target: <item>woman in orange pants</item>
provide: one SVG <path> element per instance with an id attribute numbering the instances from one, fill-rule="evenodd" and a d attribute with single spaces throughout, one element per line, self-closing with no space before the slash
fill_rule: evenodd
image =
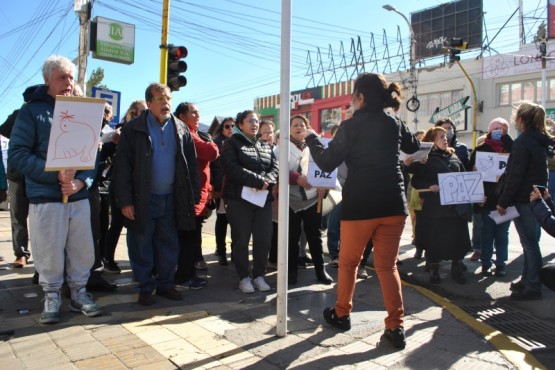
<path id="1" fill-rule="evenodd" d="M 328 323 L 342 330 L 350 330 L 350 315 L 357 271 L 367 242 L 372 238 L 374 245 L 374 264 L 379 278 L 388 315 L 385 321 L 385 336 L 398 348 L 404 348 L 406 343 L 403 325 L 404 311 L 400 278 L 396 265 L 401 234 L 408 214 L 403 179 L 399 159 L 399 150 L 409 154 L 419 150 L 419 142 L 400 119 L 393 114 L 400 108 L 400 86 L 396 83 L 388 84 L 381 74 L 363 73 L 356 78 L 350 106 L 354 112 L 352 117 L 342 122 L 333 139 L 325 149 L 317 136 L 310 128 L 303 133 L 315 163 L 324 171 L 331 172 L 344 161 L 349 169 L 343 189 L 343 208 L 341 216 L 341 246 L 339 258 L 339 271 L 336 307 L 324 309 L 324 317 Z"/>

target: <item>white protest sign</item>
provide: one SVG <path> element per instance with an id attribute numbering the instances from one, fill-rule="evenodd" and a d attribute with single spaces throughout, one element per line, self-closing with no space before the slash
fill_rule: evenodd
<path id="1" fill-rule="evenodd" d="M 433 143 L 429 142 L 421 142 L 420 145 L 420 149 L 416 152 L 412 154 L 407 154 L 402 151 L 400 151 L 399 160 L 403 160 L 408 157 L 413 157 L 415 162 L 420 162 L 426 160 L 431 149 L 433 145 Z"/>
<path id="2" fill-rule="evenodd" d="M 310 156 L 309 165 L 308 163 L 307 180 L 313 187 L 330 188 L 332 189 L 336 187 L 337 180 L 337 168 L 332 172 L 326 172 L 321 170 L 316 164 L 313 160 L 312 156 Z M 325 138 L 321 138 L 320 140 L 326 148 L 331 139 Z"/>
<path id="3" fill-rule="evenodd" d="M 499 178 L 504 172 L 507 165 L 509 154 L 507 153 L 483 152 L 476 152 L 476 160 L 475 162 L 476 170 L 482 174 L 482 180 L 485 182 L 497 182 Z"/>
<path id="4" fill-rule="evenodd" d="M 440 191 L 440 203 L 443 205 L 447 205 L 471 203 L 476 203 L 484 201 L 484 190 L 483 183 L 480 172 L 452 172 L 450 173 L 446 173 L 438 174 L 438 183 Z"/>
<path id="5" fill-rule="evenodd" d="M 97 156 L 105 99 L 62 96 L 57 96 L 52 121 L 45 171 L 58 171 L 66 169 L 94 169 Z"/>

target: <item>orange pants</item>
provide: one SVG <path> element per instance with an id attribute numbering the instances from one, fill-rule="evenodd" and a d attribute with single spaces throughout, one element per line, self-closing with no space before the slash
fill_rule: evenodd
<path id="1" fill-rule="evenodd" d="M 388 315 L 385 320 L 385 328 L 392 329 L 403 326 L 403 320 L 404 312 L 400 277 L 397 269 L 396 262 L 398 255 L 401 235 L 406 221 L 406 216 L 391 216 L 381 218 L 350 221 L 341 220 L 340 233 L 339 272 L 338 276 L 336 312 L 339 317 L 350 315 L 355 287 L 357 270 L 362 258 L 368 240 L 373 239 L 374 266 L 380 282 L 384 302 Z"/>

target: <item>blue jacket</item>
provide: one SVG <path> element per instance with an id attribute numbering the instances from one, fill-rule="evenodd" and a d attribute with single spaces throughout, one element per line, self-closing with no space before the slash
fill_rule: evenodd
<path id="1" fill-rule="evenodd" d="M 31 203 L 62 202 L 61 188 L 58 179 L 58 171 L 45 172 L 45 167 L 52 120 L 55 102 L 54 98 L 48 95 L 46 86 L 42 85 L 35 90 L 30 97 L 29 101 L 22 106 L 18 115 L 11 134 L 8 152 L 8 163 L 25 176 L 27 197 Z M 69 202 L 88 198 L 87 188 L 91 185 L 95 175 L 95 169 L 77 171 L 75 178 L 83 181 L 86 186 L 78 192 L 69 197 Z"/>

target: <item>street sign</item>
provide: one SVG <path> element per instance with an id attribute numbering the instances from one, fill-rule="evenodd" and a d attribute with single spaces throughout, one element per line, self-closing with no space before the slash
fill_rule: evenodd
<path id="1" fill-rule="evenodd" d="M 117 91 L 109 90 L 96 87 L 92 87 L 92 97 L 99 98 L 105 98 L 112 107 L 113 116 L 111 124 L 112 127 L 120 122 L 120 110 L 121 92 Z"/>
<path id="2" fill-rule="evenodd" d="M 135 25 L 100 17 L 95 17 L 94 22 L 91 23 L 91 49 L 93 53 L 93 58 L 128 64 L 134 64 L 135 34 Z"/>
<path id="3" fill-rule="evenodd" d="M 468 100 L 470 96 L 467 96 L 450 105 L 445 108 L 441 109 L 438 106 L 435 111 L 432 115 L 429 121 L 432 125 L 439 120 L 444 117 L 449 117 L 454 123 L 456 127 L 457 131 L 461 131 L 466 130 L 467 125 L 466 124 L 466 110 L 472 107 L 465 104 Z"/>

